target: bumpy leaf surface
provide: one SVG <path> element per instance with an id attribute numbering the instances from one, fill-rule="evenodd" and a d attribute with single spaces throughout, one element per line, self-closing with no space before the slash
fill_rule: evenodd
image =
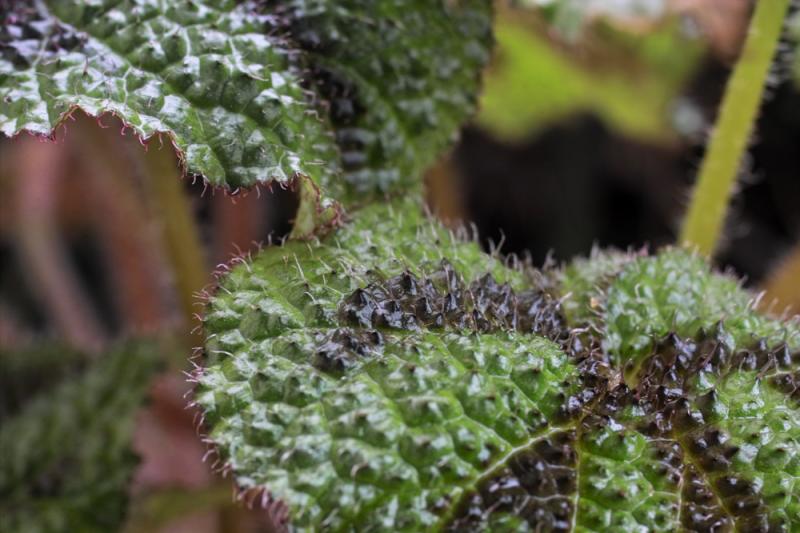
<path id="1" fill-rule="evenodd" d="M 29 0 L 11 3 L 0 30 L 0 131 L 9 137 L 24 131 L 47 135 L 77 107 L 94 116 L 109 112 L 119 116 L 140 137 L 147 138 L 159 132 L 168 133 L 190 173 L 203 175 L 213 184 L 236 188 L 273 180 L 286 185 L 297 175 L 308 176 L 330 198 L 352 198 L 353 191 L 388 192 L 392 187 L 418 184 L 420 172 L 440 153 L 475 106 L 479 72 L 488 58 L 490 39 L 490 3 L 486 0 L 379 0 L 264 2 L 260 3 L 219 0 L 146 1 L 142 0 Z"/>
<path id="2" fill-rule="evenodd" d="M 254 15 L 252 7 L 225 0 L 156 2 L 106 0 L 98 2 L 53 0 L 46 2 L 19 2 L 7 13 L 0 34 L 0 131 L 9 136 L 25 131 L 48 135 L 76 106 L 95 116 L 108 112 L 116 114 L 143 139 L 160 132 L 169 133 L 190 172 L 205 176 L 212 184 L 235 188 L 273 179 L 286 184 L 297 173 L 312 177 L 316 183 L 324 185 L 337 161 L 334 148 L 320 121 L 311 114 L 297 76 L 290 71 L 286 50 L 268 40 L 265 16 Z"/>
<path id="3" fill-rule="evenodd" d="M 32 398 L 12 418 L 3 420 L 0 439 L 0 530 L 19 533 L 70 532 L 107 532 L 116 530 L 124 518 L 127 505 L 127 488 L 137 460 L 131 449 L 134 414 L 142 403 L 157 363 L 153 347 L 144 344 L 122 348 L 105 356 L 79 377 L 71 376 L 59 384 L 53 384 Z"/>
<path id="4" fill-rule="evenodd" d="M 753 312 L 754 297 L 741 289 L 738 280 L 713 274 L 707 263 L 699 257 L 678 249 L 664 251 L 656 257 L 644 257 L 637 260 L 623 254 L 602 254 L 589 261 L 578 261 L 568 269 L 565 278 L 565 288 L 575 292 L 577 308 L 603 307 L 598 326 L 604 329 L 605 350 L 617 363 L 636 364 L 646 357 L 655 342 L 669 333 L 692 337 L 702 329 L 708 330 L 721 320 L 732 337 L 731 343 L 737 346 L 750 346 L 762 338 L 772 346 L 796 335 L 798 327 L 786 325 Z M 577 313 L 572 318 L 577 322 L 586 321 L 588 315 Z"/>
<path id="5" fill-rule="evenodd" d="M 559 275 L 509 268 L 422 216 L 411 201 L 363 209 L 356 220 L 319 244 L 293 243 L 267 250 L 229 273 L 212 299 L 205 318 L 207 359 L 195 397 L 205 411 L 210 438 L 243 489 L 264 488 L 288 505 L 293 526 L 302 530 L 451 531 L 558 531 L 791 530 L 800 527 L 800 337 L 797 326 L 763 319 L 747 306 L 748 296 L 732 281 L 711 273 L 701 260 L 675 249 L 655 257 L 600 255 Z M 562 309 L 559 293 L 572 292 Z"/>
<path id="6" fill-rule="evenodd" d="M 472 113 L 476 105 L 480 71 L 488 60 L 491 44 L 491 3 L 484 0 L 291 0 L 269 2 L 289 23 L 289 36 L 306 52 L 313 85 L 330 106 L 330 118 L 336 129 L 336 140 L 341 149 L 342 161 L 351 190 L 384 192 L 401 185 L 405 187 L 416 183 L 421 172 L 449 145 L 460 126 Z"/>

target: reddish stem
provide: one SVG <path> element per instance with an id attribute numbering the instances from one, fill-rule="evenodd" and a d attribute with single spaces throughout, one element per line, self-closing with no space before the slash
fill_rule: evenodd
<path id="1" fill-rule="evenodd" d="M 98 352 L 106 342 L 106 335 L 64 247 L 63 239 L 58 233 L 55 217 L 59 180 L 64 164 L 64 152 L 62 144 L 41 142 L 31 137 L 21 137 L 16 140 L 16 149 L 13 153 L 16 172 L 16 210 L 18 242 L 23 263 L 23 271 L 29 276 L 30 285 L 46 314 L 61 335 L 77 348 L 92 352 Z"/>

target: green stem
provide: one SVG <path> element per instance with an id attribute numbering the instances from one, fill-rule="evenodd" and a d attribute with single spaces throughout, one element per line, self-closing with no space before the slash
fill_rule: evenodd
<path id="1" fill-rule="evenodd" d="M 734 188 L 741 160 L 751 134 L 766 80 L 783 27 L 783 23 L 791 0 L 757 0 L 756 6 L 741 55 L 727 85 L 716 126 L 701 166 L 698 180 L 680 238 L 681 243 L 697 248 L 703 254 L 712 255 L 719 241 L 728 203 Z"/>
<path id="2" fill-rule="evenodd" d="M 299 204 L 290 237 L 294 239 L 310 238 L 321 228 L 330 223 L 336 215 L 336 207 L 332 204 L 326 204 L 320 197 L 320 190 L 309 178 L 300 176 L 296 185 L 299 197 Z"/>
<path id="3" fill-rule="evenodd" d="M 195 514 L 233 506 L 232 488 L 227 483 L 219 483 L 209 487 L 197 489 L 165 489 L 140 497 L 133 502 L 133 510 L 123 531 L 125 533 L 145 533 L 163 529 L 177 519 Z"/>
<path id="4" fill-rule="evenodd" d="M 145 182 L 155 210 L 159 216 L 169 259 L 173 266 L 180 305 L 187 324 L 195 324 L 194 316 L 198 309 L 194 306 L 198 301 L 196 294 L 208 283 L 209 279 L 204 250 L 201 240 L 182 181 L 180 172 L 172 150 L 166 145 L 159 148 L 157 142 L 152 142 L 150 152 L 144 160 Z"/>

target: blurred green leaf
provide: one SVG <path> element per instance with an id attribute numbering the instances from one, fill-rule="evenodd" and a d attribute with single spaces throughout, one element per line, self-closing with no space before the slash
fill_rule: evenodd
<path id="1" fill-rule="evenodd" d="M 70 377 L 77 375 L 88 362 L 86 354 L 54 342 L 36 344 L 21 349 L 13 350 L 4 348 L 0 349 L 0 406 L 0 422 L 5 422 L 7 418 L 17 413 L 29 399 Z"/>
<path id="2" fill-rule="evenodd" d="M 664 16 L 665 10 L 665 0 L 522 0 L 521 5 L 541 7 L 543 13 L 554 27 L 565 36 L 570 39 L 576 39 L 582 30 L 593 18 L 601 18 L 621 22 L 630 21 L 638 19 L 652 20 Z"/>
<path id="3" fill-rule="evenodd" d="M 307 77 L 320 97 L 329 103 L 329 116 L 340 152 L 344 175 L 351 192 L 380 194 L 419 186 L 421 173 L 451 144 L 463 122 L 472 115 L 476 107 L 481 71 L 489 59 L 492 42 L 492 4 L 487 0 L 291 0 L 277 3 L 276 12 L 290 21 L 289 32 L 293 40 L 306 54 L 310 73 Z"/>
<path id="4" fill-rule="evenodd" d="M 179 518 L 226 506 L 232 507 L 235 503 L 231 486 L 227 483 L 221 483 L 213 486 L 196 489 L 165 489 L 151 493 L 137 499 L 132 503 L 131 516 L 124 529 L 124 533 L 150 533 L 163 528 Z"/>
<path id="5" fill-rule="evenodd" d="M 137 460 L 131 449 L 135 415 L 146 395 L 151 378 L 158 367 L 159 351 L 152 343 L 136 343 L 120 347 L 102 357 L 81 376 L 51 387 L 30 400 L 15 417 L 4 422 L 0 434 L 0 531 L 20 533 L 59 532 L 90 532 L 105 533 L 116 530 L 122 522 L 127 508 L 127 488 Z"/>
<path id="6" fill-rule="evenodd" d="M 793 69 L 794 79 L 799 89 L 800 87 L 800 10 L 789 20 L 789 33 L 794 45 L 793 56 L 794 60 L 793 65 Z"/>
<path id="7" fill-rule="evenodd" d="M 669 139 L 674 135 L 671 124 L 670 106 L 696 65 L 703 48 L 702 44 L 683 36 L 676 22 L 665 22 L 654 31 L 641 35 L 629 33 L 601 24 L 593 26 L 590 40 L 592 51 L 601 50 L 601 55 L 597 60 L 589 56 L 584 57 L 580 43 L 568 47 L 549 38 L 543 20 L 531 12 L 503 11 L 496 24 L 497 49 L 496 60 L 486 77 L 478 124 L 499 137 L 509 140 L 521 139 L 557 120 L 578 112 L 589 111 L 596 113 L 612 127 L 629 134 L 650 139 Z"/>

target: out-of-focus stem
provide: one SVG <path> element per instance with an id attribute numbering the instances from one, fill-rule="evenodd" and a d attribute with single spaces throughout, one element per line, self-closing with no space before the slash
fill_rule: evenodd
<path id="1" fill-rule="evenodd" d="M 698 181 L 680 236 L 681 243 L 697 248 L 704 255 L 712 255 L 719 242 L 729 200 L 735 185 L 742 158 L 752 131 L 767 77 L 783 27 L 790 0 L 757 0 L 755 9 L 744 46 L 735 68 L 728 82 L 711 140 L 701 165 Z"/>
<path id="2" fill-rule="evenodd" d="M 123 150 L 130 139 L 113 135 L 99 128 L 91 119 L 82 116 L 70 144 L 76 148 L 83 166 L 88 174 L 85 185 L 91 202 L 90 208 L 96 222 L 95 226 L 101 238 L 110 269 L 110 278 L 114 281 L 113 295 L 126 328 L 139 332 L 153 332 L 162 327 L 169 314 L 165 298 L 159 286 L 163 278 L 161 271 L 164 265 L 158 250 L 159 241 L 150 225 L 142 198 L 135 189 L 135 174 Z"/>
<path id="3" fill-rule="evenodd" d="M 20 138 L 15 141 L 14 159 L 16 180 L 17 235 L 25 273 L 29 275 L 32 289 L 61 336 L 77 348 L 94 353 L 98 352 L 106 342 L 106 335 L 72 264 L 67 258 L 63 242 L 56 229 L 57 224 L 54 219 L 60 172 L 64 165 L 63 148 L 60 144 L 39 142 L 33 138 Z"/>
<path id="4" fill-rule="evenodd" d="M 173 522 L 181 518 L 197 513 L 207 512 L 211 509 L 233 506 L 232 489 L 229 483 L 221 482 L 209 487 L 191 490 L 173 489 L 166 489 L 153 493 L 141 498 L 133 503 L 133 511 L 124 529 L 124 533 L 148 533 L 156 531 L 163 531 Z"/>
<path id="5" fill-rule="evenodd" d="M 171 146 L 165 139 L 163 146 L 155 140 L 149 143 L 149 152 L 145 158 L 143 168 L 146 187 L 155 212 L 160 219 L 168 256 L 174 270 L 180 303 L 187 326 L 195 323 L 194 316 L 198 309 L 195 305 L 197 301 L 196 295 L 209 281 L 209 270 L 199 234 L 183 185 L 181 173 Z"/>

